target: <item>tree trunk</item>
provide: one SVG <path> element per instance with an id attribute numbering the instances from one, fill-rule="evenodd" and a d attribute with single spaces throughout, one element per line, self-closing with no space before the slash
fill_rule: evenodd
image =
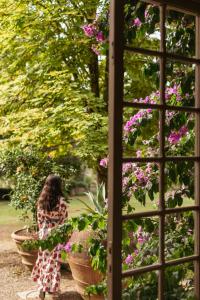
<path id="1" fill-rule="evenodd" d="M 90 81 L 91 91 L 94 93 L 95 97 L 99 97 L 100 96 L 99 85 L 99 70 L 98 61 L 98 57 L 90 48 L 90 53 L 91 51 L 89 66 L 88 64 L 90 75 Z"/>

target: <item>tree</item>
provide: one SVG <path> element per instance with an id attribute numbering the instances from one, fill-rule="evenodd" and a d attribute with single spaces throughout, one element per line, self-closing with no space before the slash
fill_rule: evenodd
<path id="1" fill-rule="evenodd" d="M 0 81 L 0 117 L 1 127 L 0 131 L 1 147 L 9 147 L 20 144 L 24 147 L 34 144 L 41 150 L 56 156 L 71 152 L 83 159 L 92 167 L 98 168 L 99 159 L 107 153 L 107 140 L 108 70 L 108 61 L 107 36 L 105 33 L 105 41 L 99 34 L 98 38 L 92 39 L 85 36 L 83 26 L 102 17 L 95 18 L 97 11 L 107 16 L 104 4 L 100 1 L 85 1 L 81 2 L 75 1 L 35 1 L 25 0 L 15 1 L 11 0 L 7 1 L 1 0 L 0 5 L 1 26 L 0 41 L 0 66 L 1 70 Z M 137 67 L 144 64 L 144 60 L 127 56 L 127 69 L 129 73 L 126 80 L 127 90 L 132 89 L 136 95 L 140 91 L 132 87 L 145 78 L 141 73 L 135 76 Z M 98 55 L 93 51 L 102 42 L 105 49 L 103 55 Z M 148 91 L 152 90 L 151 84 L 146 83 L 144 90 Z M 130 79 L 134 73 L 134 80 Z"/>
<path id="2" fill-rule="evenodd" d="M 95 1 L 86 2 L 68 1 L 8 1 L 1 0 L 0 4 L 1 26 L 0 40 L 1 70 L 0 82 L 1 88 L 1 106 L 0 111 L 1 119 L 1 147 L 14 146 L 18 144 L 25 146 L 32 144 L 37 145 L 38 149 L 57 156 L 69 152 L 79 155 L 88 161 L 91 166 L 95 166 L 97 158 L 105 153 L 107 132 L 106 128 L 107 118 L 103 101 L 99 91 L 99 81 L 98 60 L 96 54 L 91 51 L 91 42 L 85 38 L 81 27 L 86 19 L 94 18 L 97 6 Z M 93 135 L 96 130 L 96 139 Z"/>

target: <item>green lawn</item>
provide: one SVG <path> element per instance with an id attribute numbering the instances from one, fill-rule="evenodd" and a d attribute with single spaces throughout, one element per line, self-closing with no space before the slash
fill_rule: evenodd
<path id="1" fill-rule="evenodd" d="M 10 206 L 8 201 L 0 201 L 0 225 L 18 225 L 22 226 L 24 224 L 23 222 L 19 220 L 20 213 Z"/>
<path id="2" fill-rule="evenodd" d="M 9 202 L 5 201 L 0 201 L 0 225 L 15 225 L 21 227 L 25 224 L 23 222 L 19 220 L 20 212 L 21 211 L 17 211 L 9 205 Z M 76 196 L 69 199 L 70 203 L 68 205 L 69 217 L 71 217 L 76 216 L 85 211 L 87 211 L 86 208 L 83 203 L 82 203 L 77 199 L 80 199 L 85 202 L 89 204 L 88 200 L 86 196 Z M 131 204 L 135 207 L 135 211 L 138 212 L 156 209 L 155 202 L 154 200 L 153 202 L 148 199 L 145 207 L 138 202 L 133 199 Z M 190 199 L 185 199 L 183 206 L 184 205 L 185 206 L 189 205 L 193 205 L 195 203 Z"/>
<path id="3" fill-rule="evenodd" d="M 8 201 L 0 201 L 0 225 L 19 225 L 20 227 L 24 225 L 24 222 L 20 221 L 19 219 L 20 215 L 20 211 L 16 211 L 13 207 L 10 206 Z M 69 205 L 68 203 L 69 217 L 78 215 L 82 212 L 85 211 L 85 205 L 76 199 L 80 199 L 83 201 L 87 201 L 87 197 L 85 196 L 78 196 L 71 199 Z"/>

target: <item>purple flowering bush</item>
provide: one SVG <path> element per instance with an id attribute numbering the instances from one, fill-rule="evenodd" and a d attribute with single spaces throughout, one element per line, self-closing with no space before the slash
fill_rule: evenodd
<path id="1" fill-rule="evenodd" d="M 131 221 L 126 221 L 123 227 L 122 256 L 122 268 L 125 270 L 158 263 L 159 239 L 158 241 L 159 221 L 155 216 L 154 218 L 136 218 Z M 158 197 L 159 185 L 159 165 L 156 163 L 144 163 L 124 163 L 122 167 L 122 197 L 123 213 L 132 213 L 135 209 L 135 205 L 137 201 L 145 208 L 147 201 L 153 201 L 154 207 L 158 209 L 160 205 Z M 135 110 L 126 112 L 123 129 L 124 155 L 140 157 L 154 157 L 159 156 L 159 148 L 158 137 L 159 127 L 155 125 L 158 112 L 153 109 L 146 109 Z M 193 155 L 194 143 L 194 118 L 191 114 L 181 111 L 181 112 L 166 110 L 164 134 L 165 134 L 165 151 L 167 156 L 178 156 Z M 168 162 L 165 167 L 165 202 L 166 208 L 173 208 L 178 206 L 182 206 L 185 199 L 194 199 L 194 164 L 189 161 L 179 161 L 178 163 Z M 183 213 L 167 217 L 165 231 L 165 255 L 167 260 L 175 259 L 180 257 L 192 255 L 194 251 L 193 226 L 193 213 Z M 189 295 L 187 291 L 188 285 L 192 285 L 193 267 L 190 263 L 187 267 L 174 267 L 166 271 L 166 285 L 170 299 L 176 299 L 171 296 L 181 294 L 182 299 L 188 299 Z M 143 278 L 142 280 L 138 278 L 125 280 L 123 284 L 126 287 L 125 292 L 134 299 L 139 291 L 143 295 L 143 287 L 146 286 L 144 295 L 148 295 L 150 299 L 155 299 L 157 294 L 156 279 L 155 273 Z M 172 86 L 168 86 L 165 93 L 166 103 L 170 106 L 184 106 L 194 102 L 194 94 L 183 94 L 180 84 L 173 84 Z M 152 105 L 159 104 L 161 94 L 157 91 L 144 98 L 134 99 L 133 102 L 148 103 Z M 100 162 L 101 167 L 107 168 L 109 163 L 109 158 L 103 158 Z M 189 277 L 186 290 L 180 283 Z M 173 285 L 170 280 L 174 277 L 176 272 L 178 273 Z M 154 130 L 150 129 L 154 126 Z"/>

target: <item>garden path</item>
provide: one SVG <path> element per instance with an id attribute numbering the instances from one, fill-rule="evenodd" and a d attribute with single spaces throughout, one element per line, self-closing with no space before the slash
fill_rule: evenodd
<path id="1" fill-rule="evenodd" d="M 36 290 L 36 286 L 32 281 L 30 277 L 30 273 L 21 263 L 21 259 L 18 254 L 16 247 L 10 237 L 11 232 L 16 229 L 14 225 L 1 225 L 0 232 L 0 300 L 21 300 L 17 294 L 25 291 Z M 62 300 L 79 300 L 83 299 L 75 292 L 75 285 L 70 273 L 65 270 L 62 270 L 62 278 L 61 282 Z"/>

